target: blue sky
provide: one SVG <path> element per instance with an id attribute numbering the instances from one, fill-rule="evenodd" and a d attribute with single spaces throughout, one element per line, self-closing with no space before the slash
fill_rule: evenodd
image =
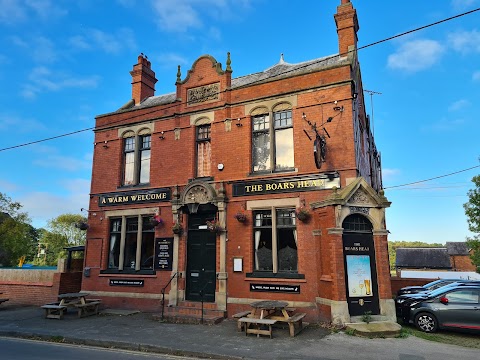
<path id="1" fill-rule="evenodd" d="M 35 227 L 45 226 L 47 221 L 63 213 L 77 213 L 88 205 L 93 144 L 92 130 L 8 150 L 1 149 L 94 127 L 94 116 L 116 110 L 131 98 L 131 77 L 129 72 L 141 51 L 148 56 L 157 77 L 156 95 L 175 92 L 177 65 L 181 65 L 183 77 L 199 55 L 210 54 L 224 65 L 227 51 L 231 52 L 233 76 L 237 77 L 264 70 L 278 62 L 282 52 L 286 62 L 296 63 L 338 53 L 336 29 L 333 17 L 340 0 L 307 1 L 265 0 L 84 0 L 76 2 L 64 0 L 0 0 L 0 132 L 0 192 L 23 204 Z M 480 11 L 370 47 L 359 51 L 364 88 L 382 94 L 366 95 L 367 112 L 372 115 L 377 148 L 381 151 L 385 192 L 392 205 L 387 211 L 387 227 L 390 231 L 389 240 L 423 241 L 430 242 L 463 241 L 469 234 L 463 208 L 472 177 L 480 173 L 480 167 L 408 187 L 388 188 L 452 173 L 479 165 L 480 149 L 478 138 L 480 133 L 480 15 Z M 359 19 L 359 47 L 480 7 L 480 0 L 404 1 L 352 0 Z"/>

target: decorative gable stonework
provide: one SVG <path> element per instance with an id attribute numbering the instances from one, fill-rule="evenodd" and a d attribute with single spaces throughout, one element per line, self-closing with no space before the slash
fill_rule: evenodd
<path id="1" fill-rule="evenodd" d="M 200 103 L 204 103 L 214 101 L 219 99 L 220 89 L 220 83 L 216 83 L 214 84 L 206 85 L 194 88 L 187 90 L 187 104 L 188 106 Z"/>
<path id="2" fill-rule="evenodd" d="M 359 213 L 367 217 L 372 222 L 374 230 L 385 230 L 385 208 L 390 206 L 390 202 L 385 198 L 382 191 L 378 193 L 362 178 L 358 178 L 341 190 L 335 189 L 331 195 L 323 201 L 319 202 L 315 202 L 311 204 L 312 209 L 325 207 L 331 205 L 335 205 L 336 228 L 341 228 L 344 219 L 350 214 Z"/>

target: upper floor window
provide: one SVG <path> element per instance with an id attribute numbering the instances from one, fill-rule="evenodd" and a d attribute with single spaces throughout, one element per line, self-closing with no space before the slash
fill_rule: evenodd
<path id="1" fill-rule="evenodd" d="M 293 123 L 291 110 L 274 111 L 272 114 L 262 114 L 253 116 L 252 121 L 252 170 L 255 172 L 268 172 L 294 169 Z"/>
<path id="2" fill-rule="evenodd" d="M 197 149 L 196 147 L 197 159 L 197 177 L 204 177 L 211 176 L 211 127 L 210 123 L 205 125 L 201 125 L 196 127 L 196 141 Z"/>
<path id="3" fill-rule="evenodd" d="M 123 185 L 130 185 L 145 184 L 149 183 L 150 177 L 151 137 L 150 134 L 131 136 L 124 138 L 124 166 Z"/>

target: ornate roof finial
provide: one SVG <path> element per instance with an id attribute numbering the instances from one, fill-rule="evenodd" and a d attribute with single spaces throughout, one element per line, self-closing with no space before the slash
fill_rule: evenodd
<path id="1" fill-rule="evenodd" d="M 231 65 L 230 52 L 227 52 L 226 71 L 232 71 Z"/>
<path id="2" fill-rule="evenodd" d="M 178 83 L 181 82 L 181 76 L 180 65 L 178 65 L 177 78 L 176 82 Z"/>
<path id="3" fill-rule="evenodd" d="M 284 64 L 285 63 L 284 58 L 284 54 L 282 53 L 281 52 L 279 64 Z"/>

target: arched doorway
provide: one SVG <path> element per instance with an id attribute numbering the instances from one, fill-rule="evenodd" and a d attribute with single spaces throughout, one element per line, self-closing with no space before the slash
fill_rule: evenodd
<path id="1" fill-rule="evenodd" d="M 342 224 L 343 230 L 343 246 L 345 273 L 345 278 L 347 293 L 347 301 L 350 316 L 364 315 L 366 312 L 375 315 L 380 314 L 376 265 L 372 226 L 371 222 L 364 216 L 360 214 L 353 214 L 346 217 Z"/>

